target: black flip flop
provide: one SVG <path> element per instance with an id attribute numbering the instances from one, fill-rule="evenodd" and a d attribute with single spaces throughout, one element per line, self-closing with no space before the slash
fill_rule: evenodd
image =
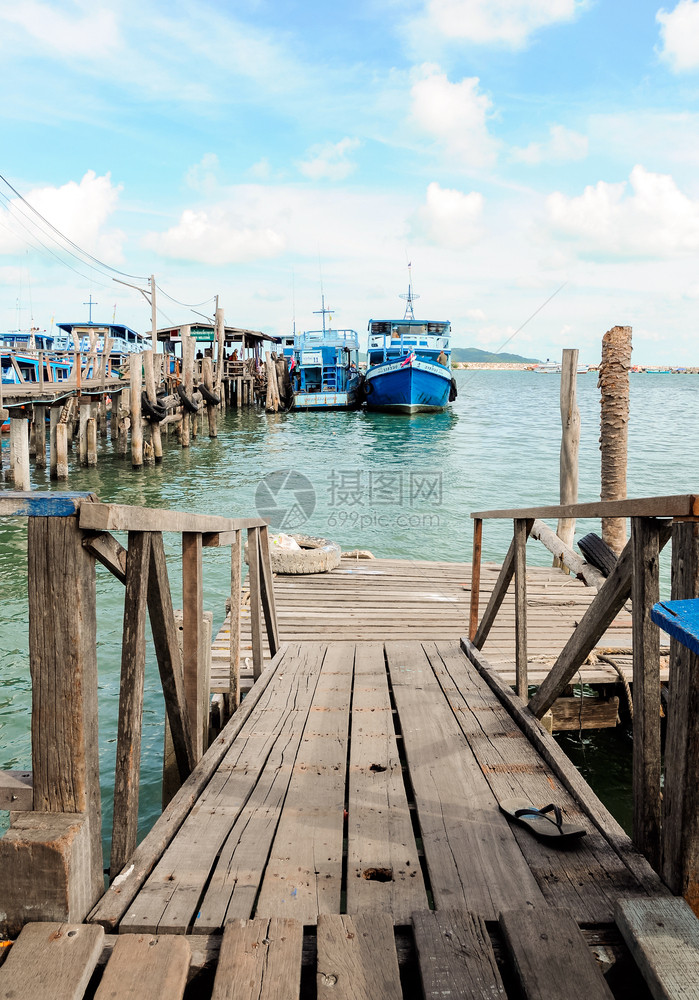
<path id="1" fill-rule="evenodd" d="M 578 839 L 587 833 L 586 829 L 582 826 L 564 823 L 560 807 L 552 803 L 544 807 L 538 809 L 532 806 L 526 799 L 512 798 L 499 803 L 501 811 L 511 819 L 529 829 L 537 838 L 548 841 L 569 841 Z M 553 813 L 553 817 L 546 814 Z"/>

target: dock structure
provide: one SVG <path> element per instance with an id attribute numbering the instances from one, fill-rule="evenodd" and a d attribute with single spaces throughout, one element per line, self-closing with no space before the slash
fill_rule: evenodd
<path id="1" fill-rule="evenodd" d="M 653 783 L 651 719 L 659 719 L 658 655 L 649 633 L 639 646 L 637 629 L 650 613 L 637 577 L 652 598 L 655 562 L 638 558 L 632 568 L 636 719 L 646 738 L 638 748 L 633 842 L 615 822 L 536 717 L 570 669 L 570 650 L 526 704 L 488 663 L 478 630 L 508 589 L 506 559 L 472 639 L 465 619 L 462 638 L 348 637 L 281 640 L 279 587 L 272 584 L 266 525 L 258 519 L 231 519 L 102 504 L 87 495 L 0 495 L 0 512 L 29 518 L 30 664 L 33 678 L 32 809 L 12 812 L 12 826 L 0 843 L 2 930 L 14 941 L 0 970 L 0 997 L 70 996 L 129 997 L 295 998 L 458 997 L 588 1000 L 644 996 L 681 998 L 699 995 L 699 932 L 697 886 L 696 794 L 699 760 L 678 745 L 699 730 L 697 653 L 671 651 L 670 708 L 664 806 Z M 203 736 L 201 623 L 204 552 L 212 545 L 232 548 L 231 608 L 240 608 L 241 542 L 247 532 L 256 683 L 207 749 Z M 111 886 L 103 888 L 96 722 L 96 559 L 126 584 Z M 140 845 L 135 843 L 145 618 L 149 617 L 183 784 Z M 672 537 L 677 590 L 697 587 L 699 497 L 675 498 L 634 508 L 633 549 Z M 552 802 L 586 834 L 572 842 L 539 840 L 499 808 L 514 797 L 539 808 Z M 162 544 L 162 531 L 182 534 L 184 637 L 180 659 Z M 573 634 L 586 643 L 626 591 L 625 560 L 600 589 Z M 521 679 L 522 601 L 515 626 L 515 665 Z M 128 530 L 128 549 L 121 548 L 110 532 Z M 263 631 L 273 654 L 266 667 L 261 656 Z M 657 807 L 662 822 L 655 834 L 649 820 Z M 52 624 L 50 639 L 43 625 L 49 608 Z M 678 828 L 678 782 L 684 789 Z M 521 559 L 514 588 L 523 584 Z M 240 643 L 230 642 L 231 665 Z"/>

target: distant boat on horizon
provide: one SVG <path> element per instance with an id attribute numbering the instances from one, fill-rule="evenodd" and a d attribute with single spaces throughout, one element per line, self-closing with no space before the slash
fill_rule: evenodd
<path id="1" fill-rule="evenodd" d="M 562 364 L 559 362 L 554 362 L 547 359 L 547 361 L 534 366 L 528 370 L 541 374 L 560 374 L 562 371 Z M 576 370 L 577 374 L 585 374 L 590 371 L 590 367 L 587 365 L 579 363 Z"/>

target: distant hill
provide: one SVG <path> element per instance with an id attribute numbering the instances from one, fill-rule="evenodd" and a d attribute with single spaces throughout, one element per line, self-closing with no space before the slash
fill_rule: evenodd
<path id="1" fill-rule="evenodd" d="M 469 363 L 519 363 L 523 364 L 528 363 L 540 363 L 539 359 L 527 358 L 515 354 L 505 353 L 495 353 L 473 348 L 453 348 L 451 352 L 451 358 L 452 362 Z"/>

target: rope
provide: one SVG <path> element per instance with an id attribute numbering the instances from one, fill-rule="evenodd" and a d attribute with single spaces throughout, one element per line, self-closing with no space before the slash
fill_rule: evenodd
<path id="1" fill-rule="evenodd" d="M 632 722 L 634 717 L 632 695 L 629 683 L 620 665 L 611 656 L 596 651 L 597 658 L 611 665 L 616 671 L 625 689 L 630 717 Z"/>

